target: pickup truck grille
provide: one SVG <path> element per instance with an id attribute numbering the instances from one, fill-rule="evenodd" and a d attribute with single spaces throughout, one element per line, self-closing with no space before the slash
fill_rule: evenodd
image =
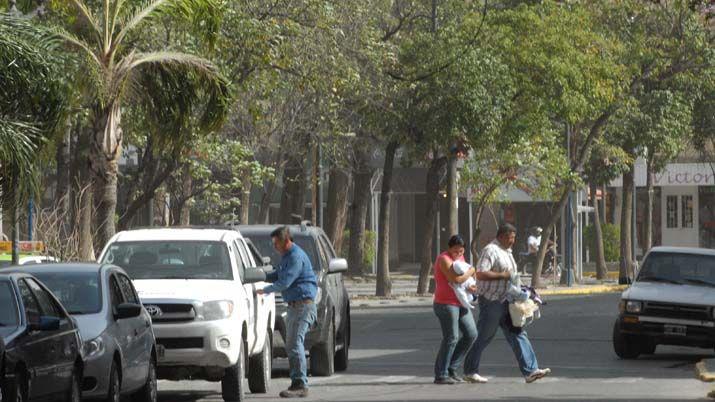
<path id="1" fill-rule="evenodd" d="M 177 322 L 182 322 L 193 321 L 197 316 L 192 304 L 164 303 L 158 304 L 145 304 L 145 307 L 151 316 L 152 318 L 152 322 L 158 323 Z"/>
<path id="2" fill-rule="evenodd" d="M 643 311 L 643 315 L 660 317 L 697 320 L 707 321 L 712 320 L 711 308 L 706 306 L 688 305 L 654 302 L 646 302 Z"/>

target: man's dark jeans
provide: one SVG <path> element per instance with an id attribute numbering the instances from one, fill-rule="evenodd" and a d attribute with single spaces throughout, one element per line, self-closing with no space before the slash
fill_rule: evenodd
<path id="1" fill-rule="evenodd" d="M 465 308 L 458 306 L 434 303 L 434 311 L 440 322 L 443 337 L 439 351 L 436 359 L 434 371 L 435 371 L 435 379 L 446 378 L 456 373 L 477 336 L 477 331 L 472 312 Z"/>

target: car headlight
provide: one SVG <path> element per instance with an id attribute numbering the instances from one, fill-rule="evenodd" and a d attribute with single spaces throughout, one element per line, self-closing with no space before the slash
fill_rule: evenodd
<path id="1" fill-rule="evenodd" d="M 85 342 L 84 341 L 83 348 L 83 354 L 85 358 L 91 358 L 103 354 L 105 350 L 105 346 L 103 341 L 100 336 L 96 338 Z"/>
<path id="2" fill-rule="evenodd" d="M 213 301 L 205 302 L 199 306 L 198 311 L 198 318 L 205 321 L 219 320 L 229 318 L 232 314 L 234 307 L 233 302 L 226 300 L 221 300 L 219 301 Z"/>
<path id="3" fill-rule="evenodd" d="M 641 313 L 642 309 L 642 302 L 638 301 L 627 301 L 626 304 L 625 308 L 626 312 L 631 313 Z"/>

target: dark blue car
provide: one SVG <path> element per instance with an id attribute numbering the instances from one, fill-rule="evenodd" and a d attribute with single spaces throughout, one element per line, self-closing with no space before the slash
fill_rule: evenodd
<path id="1" fill-rule="evenodd" d="M 0 352 L 0 381 L 2 385 L 2 401 L 22 402 L 40 400 L 49 400 L 77 402 L 81 401 L 81 383 L 83 371 L 83 364 L 81 354 L 81 340 L 77 325 L 54 295 L 39 281 L 31 275 L 23 273 L 0 273 L 0 336 L 5 349 Z"/>

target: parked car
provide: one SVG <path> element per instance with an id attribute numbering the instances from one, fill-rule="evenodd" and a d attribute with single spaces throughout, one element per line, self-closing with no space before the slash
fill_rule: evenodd
<path id="1" fill-rule="evenodd" d="M 53 264 L 22 267 L 22 271 L 31 274 L 51 290 L 77 322 L 83 342 L 83 356 L 85 369 L 83 375 L 83 396 L 118 402 L 121 395 L 132 395 L 132 400 L 138 402 L 155 402 L 157 395 L 156 367 L 157 353 L 150 315 L 142 305 L 128 275 L 119 267 L 107 264 L 94 264 L 72 263 L 68 264 Z"/>
<path id="2" fill-rule="evenodd" d="M 306 348 L 310 355 L 310 370 L 313 376 L 330 376 L 336 371 L 343 371 L 347 369 L 349 361 L 349 351 L 351 336 L 350 305 L 349 296 L 344 284 L 342 274 L 348 270 L 347 260 L 337 257 L 331 243 L 322 229 L 304 224 L 289 226 L 294 242 L 306 252 L 317 275 L 319 288 L 316 302 L 318 313 L 316 324 L 306 336 Z M 251 240 L 261 254 L 269 257 L 274 264 L 278 264 L 281 258 L 273 247 L 270 235 L 278 226 L 274 225 L 241 225 L 238 230 Z M 274 337 L 274 356 L 286 357 L 285 345 L 286 335 L 286 306 L 278 294 L 276 298 L 277 310 L 276 333 Z"/>
<path id="3" fill-rule="evenodd" d="M 715 347 L 715 269 L 715 250 L 691 248 L 667 247 L 655 247 L 646 255 L 635 281 L 623 294 L 620 303 L 620 313 L 613 329 L 613 344 L 615 352 L 620 358 L 633 359 L 642 354 L 654 354 L 658 345 L 677 345 L 710 348 Z"/>
<path id="4" fill-rule="evenodd" d="M 82 344 L 77 324 L 51 292 L 40 282 L 29 274 L 0 272 L 0 336 L 5 346 L 0 357 L 0 382 L 2 386 L 2 401 L 20 402 L 42 400 L 77 402 L 81 401 L 81 383 L 84 366 L 81 355 Z"/>
<path id="5" fill-rule="evenodd" d="M 199 379 L 222 382 L 222 395 L 225 401 L 242 401 L 245 393 L 243 379 L 248 375 L 248 385 L 252 393 L 266 393 L 270 385 L 272 365 L 271 344 L 275 318 L 275 304 L 273 295 L 257 295 L 256 284 L 265 280 L 265 272 L 251 254 L 240 232 L 231 229 L 163 228 L 120 232 L 111 239 L 100 256 L 101 263 L 112 263 L 122 267 L 132 278 L 142 300 L 151 315 L 159 349 L 165 352 L 159 355 L 158 377 L 172 380 Z"/>

